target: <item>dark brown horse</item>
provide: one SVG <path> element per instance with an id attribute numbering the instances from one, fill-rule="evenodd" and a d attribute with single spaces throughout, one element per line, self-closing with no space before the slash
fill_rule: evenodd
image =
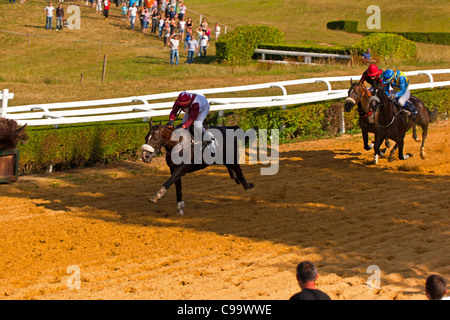
<path id="1" fill-rule="evenodd" d="M 361 128 L 363 140 L 364 148 L 365 150 L 369 150 L 373 149 L 374 145 L 368 143 L 368 139 L 369 133 L 375 133 L 376 128 L 375 123 L 375 113 L 369 103 L 369 100 L 372 95 L 370 91 L 365 87 L 363 83 L 359 82 L 353 82 L 351 79 L 350 82 L 351 86 L 348 92 L 348 96 L 345 103 L 344 110 L 349 113 L 356 104 L 358 106 L 359 122 L 359 127 Z M 386 147 L 389 148 L 391 143 L 386 138 L 385 143 Z"/>
<path id="2" fill-rule="evenodd" d="M 412 128 L 415 129 L 416 124 L 422 128 L 422 143 L 420 149 L 421 158 L 425 159 L 425 141 L 427 137 L 429 123 L 434 120 L 437 114 L 437 108 L 432 112 L 427 108 L 421 100 L 416 97 L 411 95 L 409 101 L 414 104 L 418 112 L 414 119 L 391 99 L 386 93 L 383 87 L 378 89 L 376 94 L 370 100 L 376 102 L 375 108 L 380 110 L 376 113 L 375 122 L 376 127 L 374 151 L 375 149 L 374 164 L 378 164 L 378 156 L 380 156 L 380 145 L 384 139 L 391 139 L 397 143 L 392 149 L 389 156 L 389 161 L 394 161 L 394 152 L 398 149 L 400 160 L 406 160 L 414 155 L 410 153 L 403 155 L 404 142 L 404 138 L 407 131 Z M 416 133 L 413 129 L 413 138 L 417 141 Z"/>
<path id="3" fill-rule="evenodd" d="M 178 214 L 183 215 L 185 206 L 182 197 L 182 183 L 181 179 L 185 174 L 201 170 L 215 163 L 207 162 L 202 157 L 201 161 L 194 161 L 194 157 L 195 151 L 191 152 L 190 160 L 177 164 L 173 160 L 172 153 L 177 147 L 180 151 L 183 143 L 187 143 L 191 151 L 195 149 L 190 136 L 186 139 L 185 135 L 176 137 L 172 138 L 175 130 L 166 126 L 154 125 L 150 121 L 150 129 L 145 138 L 145 144 L 141 147 L 142 155 L 142 160 L 146 163 L 150 163 L 154 155 L 164 148 L 166 152 L 165 160 L 170 169 L 171 175 L 155 195 L 148 200 L 155 203 L 167 192 L 165 191 L 175 182 Z M 225 147 L 225 143 L 216 146 L 216 150 L 221 148 L 218 153 L 221 157 L 219 163 L 224 164 L 227 168 L 230 176 L 238 184 L 242 184 L 245 189 L 251 189 L 255 184 L 247 182 L 244 176 L 238 160 L 238 141 L 234 136 L 232 150 L 234 153 L 231 159 L 226 154 L 228 148 Z M 237 127 L 211 127 L 210 129 L 218 130 L 222 133 L 223 141 L 227 141 L 226 139 L 227 129 L 237 129 Z"/>

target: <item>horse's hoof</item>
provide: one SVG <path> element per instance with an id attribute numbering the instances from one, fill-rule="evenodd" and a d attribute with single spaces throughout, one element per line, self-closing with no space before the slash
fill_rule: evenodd
<path id="1" fill-rule="evenodd" d="M 252 189 L 255 185 L 252 183 L 248 183 L 248 185 L 246 189 Z"/>
<path id="2" fill-rule="evenodd" d="M 410 153 L 406 153 L 408 154 L 402 156 L 404 157 L 399 160 L 407 160 L 413 156 L 414 155 Z"/>
<path id="3" fill-rule="evenodd" d="M 420 154 L 421 158 L 421 159 L 425 159 L 426 157 L 426 155 L 424 151 L 422 149 Z"/>
<path id="4" fill-rule="evenodd" d="M 184 211 L 185 205 L 184 201 L 179 201 L 181 202 L 178 202 L 177 206 L 178 214 L 183 215 L 184 215 Z"/>
<path id="5" fill-rule="evenodd" d="M 395 159 L 396 158 L 390 157 L 388 158 L 388 162 L 393 162 Z"/>
<path id="6" fill-rule="evenodd" d="M 378 155 L 374 155 L 374 158 L 372 163 L 375 165 L 379 164 L 378 163 Z"/>
<path id="7" fill-rule="evenodd" d="M 165 187 L 161 187 L 161 188 L 156 195 L 149 199 L 149 201 L 154 203 L 156 204 L 158 200 L 160 200 L 165 193 L 166 193 L 166 189 Z"/>
<path id="8" fill-rule="evenodd" d="M 149 198 L 148 200 L 153 203 L 156 204 L 158 200 L 156 197 L 156 196 Z"/>

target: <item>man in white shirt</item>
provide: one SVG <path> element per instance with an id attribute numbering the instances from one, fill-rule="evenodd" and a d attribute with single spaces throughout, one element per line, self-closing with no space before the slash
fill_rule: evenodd
<path id="1" fill-rule="evenodd" d="M 53 13 L 55 9 L 52 5 L 51 1 L 48 6 L 45 9 L 44 7 L 44 11 L 46 14 L 46 29 L 52 29 L 52 23 Z"/>
<path id="2" fill-rule="evenodd" d="M 179 44 L 179 38 L 178 34 L 175 34 L 175 33 L 171 35 L 169 39 L 170 59 L 170 64 L 173 65 L 173 61 L 175 57 L 176 59 L 175 64 L 178 65 L 179 59 L 179 54 L 178 50 Z"/>
<path id="3" fill-rule="evenodd" d="M 134 26 L 136 19 L 137 12 L 138 10 L 136 6 L 136 3 L 133 3 L 133 6 L 129 8 L 128 13 L 128 17 L 130 21 L 131 25 L 131 30 L 134 30 Z"/>
<path id="4" fill-rule="evenodd" d="M 190 64 L 194 62 L 193 61 L 195 53 L 198 49 L 198 42 L 192 37 L 188 40 L 187 45 L 187 49 L 188 55 L 186 63 Z"/>

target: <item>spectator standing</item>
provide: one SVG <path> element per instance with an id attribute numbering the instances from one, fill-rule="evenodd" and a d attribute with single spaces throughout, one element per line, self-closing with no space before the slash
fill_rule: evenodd
<path id="1" fill-rule="evenodd" d="M 162 34 L 164 27 L 165 22 L 165 18 L 163 13 L 161 13 L 159 17 L 158 30 L 159 28 L 159 37 L 163 36 L 162 35 Z"/>
<path id="2" fill-rule="evenodd" d="M 136 21 L 137 10 L 138 10 L 136 6 L 136 2 L 134 2 L 132 6 L 132 7 L 129 8 L 128 12 L 128 16 L 131 26 L 131 30 L 134 30 L 135 21 Z"/>
<path id="3" fill-rule="evenodd" d="M 186 63 L 191 64 L 193 63 L 193 61 L 195 53 L 198 49 L 198 43 L 193 37 L 189 37 L 191 38 L 186 42 L 187 46 L 187 51 L 188 55 Z"/>
<path id="4" fill-rule="evenodd" d="M 210 41 L 211 29 L 208 25 L 206 32 L 207 38 L 208 36 L 208 41 Z"/>
<path id="5" fill-rule="evenodd" d="M 157 6 L 153 6 L 152 9 L 152 26 L 151 33 L 156 33 L 156 32 L 158 28 L 158 23 L 160 15 L 159 15 L 158 11 Z"/>
<path id="6" fill-rule="evenodd" d="M 302 291 L 293 295 L 289 300 L 331 300 L 329 296 L 315 287 L 315 282 L 318 277 L 318 273 L 316 267 L 313 262 L 307 261 L 303 261 L 297 266 L 297 270 L 296 277 L 299 285 Z"/>
<path id="7" fill-rule="evenodd" d="M 63 28 L 64 10 L 62 6 L 62 3 L 59 3 L 57 10 L 56 8 L 57 25 L 56 30 L 62 30 Z"/>
<path id="8" fill-rule="evenodd" d="M 209 44 L 208 36 L 207 36 L 205 31 L 201 31 L 203 32 L 203 34 L 200 40 L 200 56 L 203 58 L 207 57 L 206 56 L 206 51 Z"/>
<path id="9" fill-rule="evenodd" d="M 217 41 L 220 35 L 221 29 L 220 25 L 217 23 L 216 22 L 215 29 L 215 40 Z"/>
<path id="10" fill-rule="evenodd" d="M 185 44 L 184 48 L 186 51 L 187 47 L 187 43 L 190 39 L 194 38 L 192 36 L 192 29 L 193 28 L 189 27 L 186 29 Z"/>
<path id="11" fill-rule="evenodd" d="M 125 21 L 127 16 L 128 8 L 127 9 L 127 4 L 126 2 L 122 2 L 121 8 L 122 14 L 122 21 Z"/>
<path id="12" fill-rule="evenodd" d="M 362 54 L 362 59 L 367 62 L 370 62 L 371 60 L 371 50 L 369 47 L 363 55 Z"/>
<path id="13" fill-rule="evenodd" d="M 111 0 L 104 0 L 103 5 L 104 3 L 103 15 L 105 16 L 105 20 L 107 20 L 109 16 L 109 11 L 111 2 L 109 1 Z"/>
<path id="14" fill-rule="evenodd" d="M 169 43 L 169 39 L 171 35 L 171 31 L 170 24 L 166 23 L 165 22 L 164 32 L 163 30 L 164 38 L 164 48 L 166 48 L 166 47 Z"/>
<path id="15" fill-rule="evenodd" d="M 161 14 L 164 14 L 165 17 L 166 14 L 166 4 L 167 4 L 166 0 L 162 0 L 161 2 L 160 9 Z"/>
<path id="16" fill-rule="evenodd" d="M 101 14 L 102 12 L 102 4 L 103 0 L 96 0 L 96 14 Z"/>
<path id="17" fill-rule="evenodd" d="M 53 14 L 55 10 L 54 6 L 53 8 L 51 1 L 48 6 L 44 8 L 44 12 L 46 13 L 46 27 L 47 31 L 49 28 L 51 31 L 52 27 L 52 22 Z"/>
<path id="18" fill-rule="evenodd" d="M 432 275 L 427 278 L 425 286 L 426 295 L 429 300 L 449 300 L 450 298 L 444 298 L 444 296 L 447 292 L 446 283 L 445 279 L 442 276 L 438 275 Z"/>
<path id="19" fill-rule="evenodd" d="M 179 44 L 179 38 L 178 34 L 172 34 L 169 39 L 170 57 L 170 64 L 173 65 L 173 61 L 175 58 L 175 64 L 178 65 L 179 59 L 179 50 L 178 52 Z"/>
<path id="20" fill-rule="evenodd" d="M 150 20 L 150 13 L 148 9 L 147 8 L 143 10 L 142 15 L 142 32 L 145 34 L 149 33 L 148 32 L 148 27 Z"/>
<path id="21" fill-rule="evenodd" d="M 180 17 L 179 25 L 180 41 L 183 42 L 184 40 L 184 36 L 186 25 L 186 20 L 185 22 L 184 17 L 182 17 L 181 19 Z"/>
<path id="22" fill-rule="evenodd" d="M 180 9 L 179 14 L 179 19 L 185 18 L 187 8 L 184 3 L 184 1 L 180 1 L 179 4 Z"/>

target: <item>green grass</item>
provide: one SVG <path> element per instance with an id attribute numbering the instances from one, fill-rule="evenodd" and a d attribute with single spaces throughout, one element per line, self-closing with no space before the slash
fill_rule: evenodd
<path id="1" fill-rule="evenodd" d="M 270 66 L 251 63 L 243 65 L 227 66 L 217 64 L 214 57 L 215 49 L 213 40 L 208 50 L 208 59 L 198 60 L 192 65 L 185 65 L 186 55 L 182 50 L 179 66 L 169 66 L 169 49 L 163 49 L 162 40 L 151 34 L 145 35 L 139 32 L 139 22 L 135 31 L 131 31 L 127 22 L 121 21 L 120 12 L 113 3 L 109 21 L 104 20 L 102 15 L 95 15 L 95 9 L 85 6 L 83 1 L 64 2 L 65 9 L 70 4 L 80 5 L 82 30 L 51 31 L 45 29 L 44 1 L 28 1 L 23 5 L 0 2 L 0 29 L 29 34 L 31 36 L 0 32 L 0 89 L 7 88 L 16 95 L 10 105 L 110 98 L 184 90 L 252 84 L 321 76 L 336 76 L 363 73 L 364 65 Z M 326 30 L 326 23 L 331 20 L 348 19 L 359 21 L 359 30 L 367 30 L 365 22 L 369 15 L 365 12 L 368 4 L 360 1 L 245 0 L 188 0 L 188 9 L 203 13 L 211 24 L 218 22 L 231 28 L 246 24 L 265 24 L 275 26 L 285 32 L 287 44 L 316 44 L 346 46 L 356 43 L 362 36 L 338 31 Z M 450 31 L 449 18 L 442 12 L 448 12 L 449 5 L 447 0 L 425 1 L 413 1 L 388 2 L 376 1 L 381 9 L 382 31 Z M 446 45 L 418 44 L 418 57 L 416 61 L 392 67 L 404 70 L 448 67 L 450 60 L 450 51 Z M 101 82 L 103 55 L 107 55 L 106 82 Z M 188 11 L 197 27 L 199 15 Z M 441 78 L 446 76 L 436 76 L 436 82 Z"/>

